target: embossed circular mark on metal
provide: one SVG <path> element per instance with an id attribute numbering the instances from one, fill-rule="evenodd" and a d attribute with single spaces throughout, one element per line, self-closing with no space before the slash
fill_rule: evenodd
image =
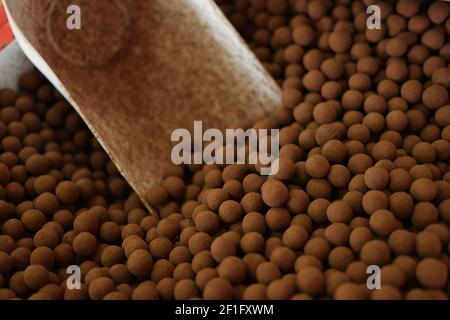
<path id="1" fill-rule="evenodd" d="M 55 52 L 68 63 L 82 67 L 99 67 L 107 65 L 124 50 L 131 34 L 131 26 L 128 10 L 121 0 L 53 0 L 50 5 L 46 20 L 46 34 L 51 45 Z M 78 28 L 75 27 L 71 29 L 67 22 L 72 18 L 77 19 L 80 23 Z M 80 15 L 75 18 L 74 15 Z"/>

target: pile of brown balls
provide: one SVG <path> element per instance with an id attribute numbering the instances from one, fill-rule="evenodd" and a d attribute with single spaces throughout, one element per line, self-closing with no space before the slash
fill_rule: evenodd
<path id="1" fill-rule="evenodd" d="M 22 76 L 18 93 L 5 89 L 0 91 L 0 299 L 91 299 L 95 300 L 222 299 L 448 299 L 450 259 L 450 101 L 450 42 L 450 4 L 436 1 L 423 5 L 415 0 L 382 1 L 368 0 L 217 0 L 219 5 L 283 89 L 283 105 L 272 115 L 253 124 L 254 128 L 280 128 L 280 171 L 274 176 L 261 176 L 257 165 L 171 166 L 162 184 L 149 190 L 147 199 L 159 214 L 158 218 L 146 210 L 76 114 L 54 89 L 35 72 Z M 366 7 L 377 4 L 382 11 L 382 30 L 366 28 Z M 68 265 L 80 265 L 82 277 L 81 289 L 67 289 Z M 369 290 L 367 268 L 372 265 L 380 267 L 381 289 Z"/>

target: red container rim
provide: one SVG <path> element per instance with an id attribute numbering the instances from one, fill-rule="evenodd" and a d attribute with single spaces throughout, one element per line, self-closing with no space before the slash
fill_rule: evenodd
<path id="1" fill-rule="evenodd" d="M 5 10 L 1 2 L 0 3 L 0 48 L 1 48 L 8 44 L 12 41 L 14 37 L 9 25 Z"/>

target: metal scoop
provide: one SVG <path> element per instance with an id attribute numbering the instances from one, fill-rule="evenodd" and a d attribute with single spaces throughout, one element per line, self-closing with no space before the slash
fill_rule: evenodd
<path id="1" fill-rule="evenodd" d="M 161 181 L 165 167 L 170 166 L 171 134 L 176 128 L 192 128 L 194 120 L 202 120 L 204 127 L 224 129 L 239 120 L 256 120 L 272 111 L 281 104 L 280 89 L 249 49 L 212 0 L 3 0 L 12 29 L 20 45 L 28 57 L 34 64 L 67 99 L 82 117 L 126 179 L 145 203 L 145 194 L 151 186 Z"/>

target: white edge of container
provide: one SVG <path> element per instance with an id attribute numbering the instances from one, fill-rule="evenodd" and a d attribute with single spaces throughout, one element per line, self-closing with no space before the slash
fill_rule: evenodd
<path id="1" fill-rule="evenodd" d="M 14 90 L 18 90 L 18 81 L 21 75 L 33 69 L 33 64 L 30 62 L 21 49 L 17 41 L 13 41 L 4 48 L 0 50 L 0 88 L 9 88 Z"/>

